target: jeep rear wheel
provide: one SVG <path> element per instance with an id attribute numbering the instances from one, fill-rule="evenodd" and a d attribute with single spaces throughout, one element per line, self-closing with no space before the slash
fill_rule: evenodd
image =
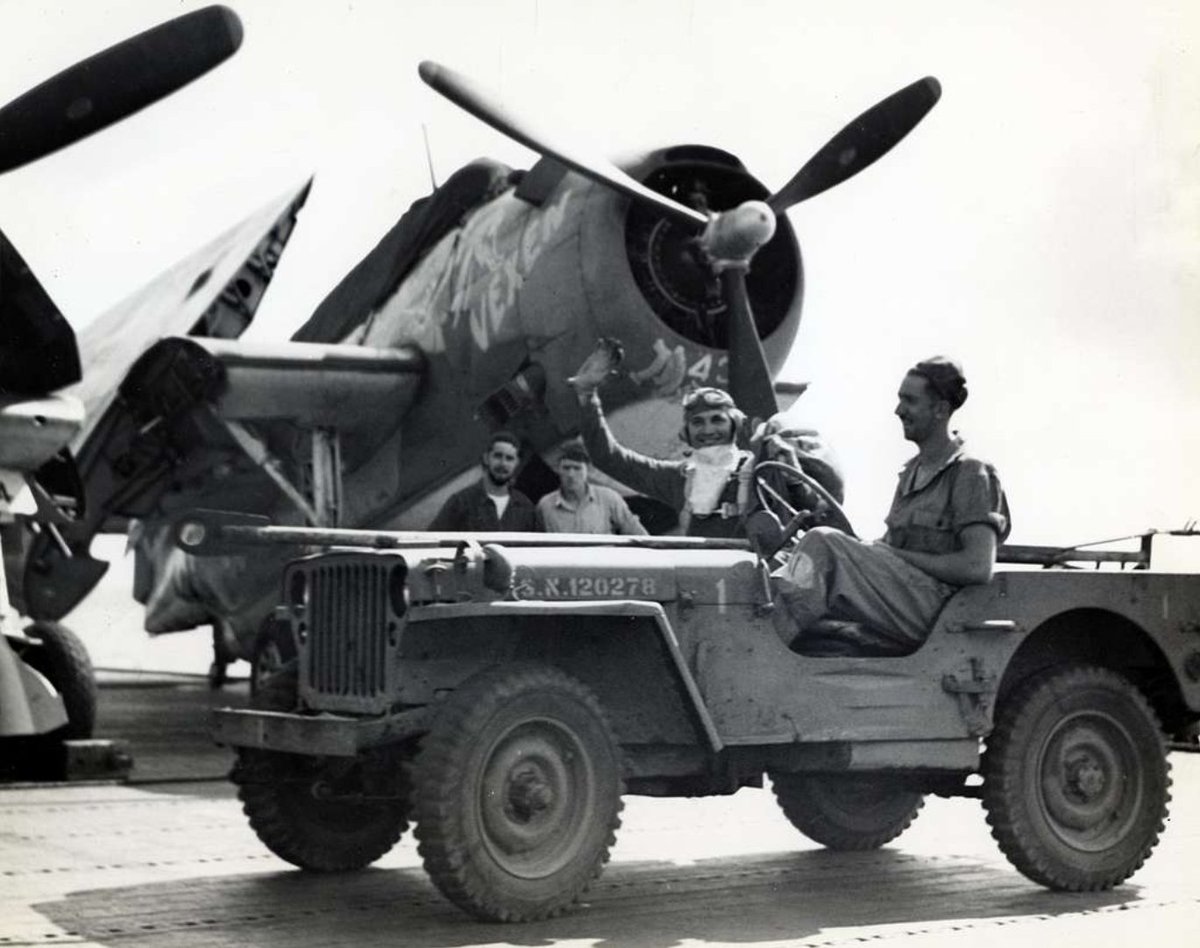
<path id="1" fill-rule="evenodd" d="M 814 841 L 837 851 L 863 851 L 876 849 L 895 839 L 911 824 L 924 804 L 924 796 L 919 792 L 907 789 L 889 778 L 862 774 L 812 774 L 774 773 L 772 777 L 773 790 L 783 812 L 795 828 Z"/>
<path id="2" fill-rule="evenodd" d="M 1156 844 L 1167 814 L 1170 779 L 1164 739 L 1155 714 L 1144 697 L 1128 680 L 1110 669 L 1081 665 L 1053 669 L 1030 680 L 1002 704 L 983 759 L 983 800 L 993 834 L 1009 861 L 1027 877 L 1054 890 L 1097 891 L 1120 884 L 1141 866 Z"/>
<path id="3" fill-rule="evenodd" d="M 622 784 L 617 744 L 597 699 L 582 683 L 555 668 L 537 665 L 508 665 L 479 674 L 454 692 L 439 711 L 415 761 L 413 778 L 415 833 L 427 872 L 445 897 L 477 918 L 494 921 L 522 921 L 556 916 L 578 900 L 603 867 L 620 821 Z"/>

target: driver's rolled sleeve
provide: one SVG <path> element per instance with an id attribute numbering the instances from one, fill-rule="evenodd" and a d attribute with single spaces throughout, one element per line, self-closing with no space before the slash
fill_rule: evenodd
<path id="1" fill-rule="evenodd" d="M 995 531 L 999 540 L 1006 539 L 1010 530 L 1010 519 L 1007 501 L 995 468 L 985 462 L 971 458 L 963 458 L 953 486 L 953 494 L 950 506 L 955 513 L 954 525 L 958 531 L 966 526 L 977 523 L 987 524 Z"/>

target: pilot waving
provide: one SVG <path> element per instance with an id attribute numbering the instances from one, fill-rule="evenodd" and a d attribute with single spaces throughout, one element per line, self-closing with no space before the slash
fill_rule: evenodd
<path id="1" fill-rule="evenodd" d="M 753 453 L 737 448 L 736 438 L 746 419 L 729 394 L 720 388 L 699 388 L 684 396 L 682 436 L 692 450 L 690 457 L 680 460 L 664 460 L 647 456 L 618 444 L 605 420 L 598 390 L 601 383 L 613 372 L 611 358 L 590 357 L 570 381 L 577 393 L 582 410 L 581 436 L 597 467 L 613 478 L 679 512 L 681 526 L 686 535 L 708 537 L 743 536 L 743 522 L 751 493 L 748 480 L 737 475 L 751 472 Z"/>

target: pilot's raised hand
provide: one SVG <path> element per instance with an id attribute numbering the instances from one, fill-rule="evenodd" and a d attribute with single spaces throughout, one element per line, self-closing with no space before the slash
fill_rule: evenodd
<path id="1" fill-rule="evenodd" d="M 616 374 L 624 356 L 623 347 L 619 341 L 611 338 L 601 338 L 592 352 L 582 364 L 576 374 L 567 379 L 581 397 L 589 396 L 609 377 Z"/>

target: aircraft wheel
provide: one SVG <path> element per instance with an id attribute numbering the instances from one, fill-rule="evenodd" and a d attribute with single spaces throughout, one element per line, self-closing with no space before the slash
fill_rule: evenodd
<path id="1" fill-rule="evenodd" d="M 98 696 L 94 670 L 85 646 L 75 633 L 60 623 L 48 621 L 35 621 L 24 630 L 25 635 L 34 642 L 20 650 L 22 660 L 46 677 L 62 696 L 68 719 L 66 726 L 53 733 L 56 739 L 89 739 L 94 731 Z"/>
<path id="2" fill-rule="evenodd" d="M 359 870 L 386 854 L 407 830 L 407 794 L 402 754 L 384 749 L 351 759 L 310 756 L 241 747 L 231 775 L 250 825 L 267 848 L 284 860 L 306 870 L 327 872 Z M 261 710 L 291 710 L 295 707 L 296 667 L 295 661 L 263 683 L 251 704 Z"/>
<path id="3" fill-rule="evenodd" d="M 507 665 L 481 673 L 456 690 L 444 703 L 424 740 L 413 768 L 415 833 L 427 872 L 445 897 L 479 919 L 493 921 L 524 921 L 556 916 L 576 902 L 604 867 L 620 821 L 622 782 L 618 746 L 597 699 L 580 681 L 548 665 Z"/>
<path id="4" fill-rule="evenodd" d="M 1040 674 L 1020 687 L 1001 707 L 983 759 L 983 801 L 994 836 L 1009 861 L 1027 877 L 1053 890 L 1094 891 L 1111 888 L 1125 880 L 1144 863 L 1157 843 L 1168 812 L 1170 778 L 1164 738 L 1154 712 L 1142 694 L 1124 677 L 1109 669 L 1088 665 L 1068 665 Z"/>
<path id="5" fill-rule="evenodd" d="M 910 826 L 924 804 L 924 795 L 896 784 L 892 779 L 868 774 L 821 774 L 773 773 L 771 777 L 774 793 L 782 811 L 795 828 L 814 841 L 837 851 L 863 851 L 876 849 L 895 839 Z"/>

